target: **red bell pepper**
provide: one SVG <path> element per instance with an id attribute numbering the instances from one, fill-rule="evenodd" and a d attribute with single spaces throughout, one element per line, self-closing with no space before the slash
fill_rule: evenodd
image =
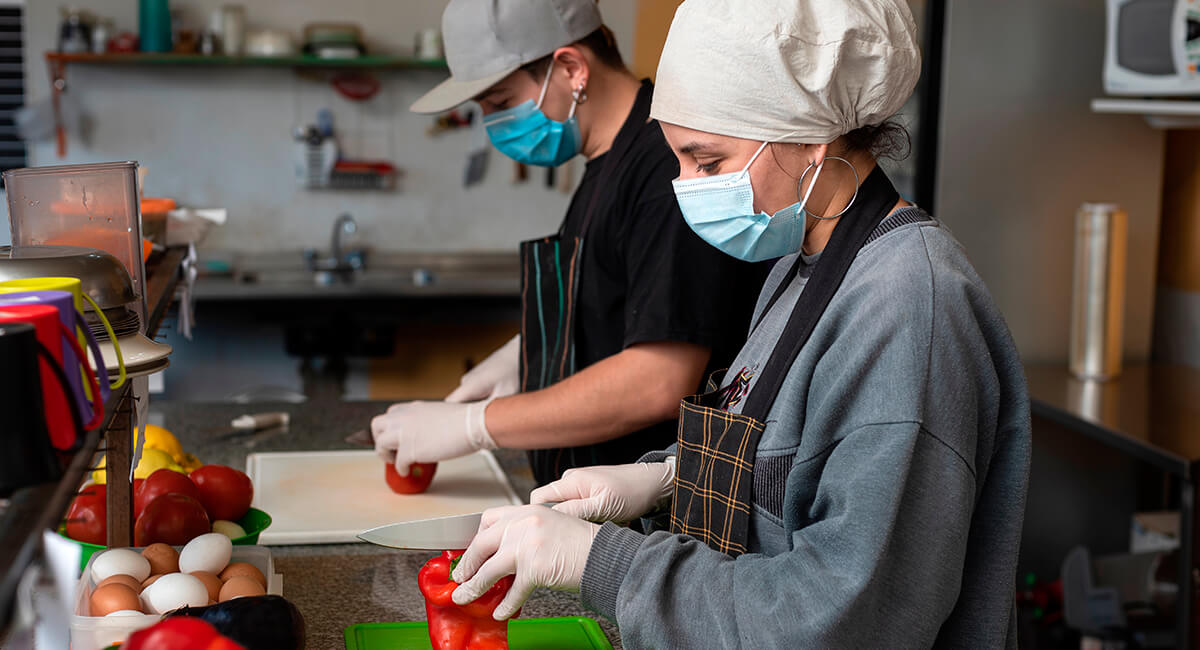
<path id="1" fill-rule="evenodd" d="M 125 643 L 120 646 L 121 650 L 245 650 L 241 645 L 222 635 L 210 624 L 198 618 L 186 617 L 175 617 L 165 619 L 152 626 L 133 633 Z"/>
<path id="2" fill-rule="evenodd" d="M 449 577 L 455 560 L 463 554 L 462 550 L 447 551 L 429 560 L 418 573 L 418 587 L 425 598 L 430 639 L 434 650 L 502 650 L 508 648 L 507 633 L 507 621 L 495 621 L 492 614 L 514 582 L 514 576 L 506 576 L 497 582 L 475 601 L 461 606 L 454 603 L 450 596 L 459 585 Z"/>

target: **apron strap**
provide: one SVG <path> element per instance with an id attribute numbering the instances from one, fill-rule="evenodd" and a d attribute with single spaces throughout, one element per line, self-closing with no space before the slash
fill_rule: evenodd
<path id="1" fill-rule="evenodd" d="M 858 252 L 890 212 L 899 195 L 880 166 L 876 166 L 860 187 L 857 201 L 839 221 L 824 251 L 790 315 L 784 332 L 746 399 L 742 414 L 764 423 L 791 366 L 810 337 L 825 310 L 843 281 Z M 781 284 L 772 299 L 772 305 L 796 275 L 802 260 L 798 256 L 786 279 Z"/>

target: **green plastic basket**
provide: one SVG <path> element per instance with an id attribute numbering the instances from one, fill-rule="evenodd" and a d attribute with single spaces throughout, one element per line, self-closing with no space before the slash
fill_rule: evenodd
<path id="1" fill-rule="evenodd" d="M 257 545 L 261 532 L 271 525 L 271 517 L 264 511 L 251 507 L 247 513 L 236 522 L 246 531 L 246 535 L 231 540 L 234 545 Z M 65 528 L 60 526 L 58 531 L 59 535 L 76 543 L 81 547 L 80 570 L 85 568 L 90 557 L 96 553 L 105 550 L 107 546 L 88 543 L 71 539 L 65 533 Z"/>

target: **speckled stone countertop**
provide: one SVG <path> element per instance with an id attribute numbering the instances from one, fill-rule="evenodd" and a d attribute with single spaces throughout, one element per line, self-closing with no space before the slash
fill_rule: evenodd
<path id="1" fill-rule="evenodd" d="M 354 623 L 414 621 L 425 621 L 424 602 L 416 586 L 416 571 L 433 554 L 423 551 L 399 551 L 366 544 L 271 546 L 277 572 L 283 575 L 284 595 L 300 609 L 307 623 L 308 649 L 333 650 L 344 648 L 344 629 Z M 258 403 L 250 405 L 159 401 L 151 403 L 151 421 L 159 422 L 176 435 L 186 449 L 208 463 L 218 463 L 244 469 L 246 455 L 253 452 L 348 449 L 353 447 L 343 440 L 349 433 L 369 427 L 370 418 L 386 410 L 387 403 L 330 401 L 300 404 Z M 615 649 L 622 647 L 614 624 L 582 607 L 576 595 L 543 589 L 536 592 L 525 606 L 521 617 L 587 616 L 596 619 Z M 230 439 L 219 439 L 232 431 L 230 421 L 241 414 L 281 411 L 291 414 L 287 431 L 271 431 Z M 494 453 L 519 496 L 525 499 L 535 485 L 523 452 L 500 450 Z"/>

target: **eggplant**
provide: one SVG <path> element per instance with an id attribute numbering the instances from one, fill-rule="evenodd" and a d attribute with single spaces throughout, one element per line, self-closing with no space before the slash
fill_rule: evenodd
<path id="1" fill-rule="evenodd" d="M 278 595 L 262 595 L 241 597 L 217 604 L 201 607 L 184 607 L 170 612 L 163 617 L 186 616 L 199 618 L 213 625 L 218 632 L 242 645 L 248 650 L 303 650 L 305 646 L 305 622 L 299 610 L 289 601 Z"/>

